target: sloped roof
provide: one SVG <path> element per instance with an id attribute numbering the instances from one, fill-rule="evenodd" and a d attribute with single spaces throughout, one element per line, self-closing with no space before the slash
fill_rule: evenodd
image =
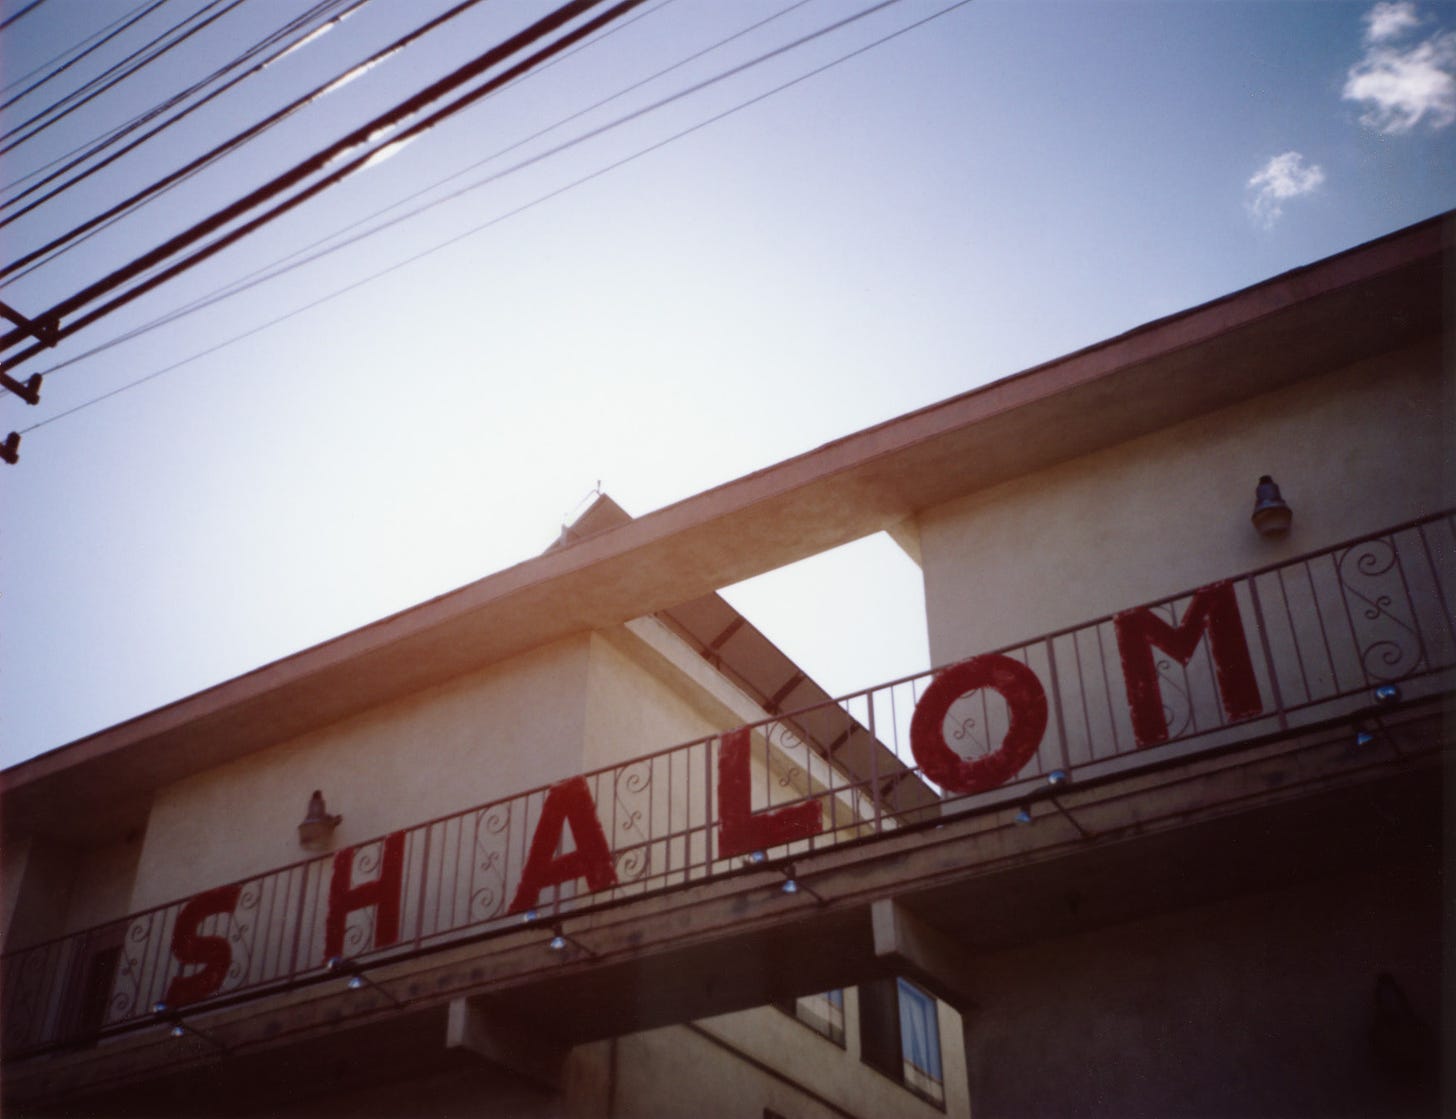
<path id="1" fill-rule="evenodd" d="M 887 812 L 901 813 L 938 804 L 939 798 L 886 746 L 861 723 L 832 705 L 834 698 L 723 597 L 715 592 L 658 611 L 653 615 L 771 716 L 780 716 L 810 748 L 856 780 L 879 785 L 874 794 Z M 564 527 L 548 552 L 630 522 L 633 518 L 607 494 L 599 492 L 593 502 L 573 523 Z"/>
<path id="2" fill-rule="evenodd" d="M 105 812 L 110 804 L 572 634 L 611 626 L 700 598 L 718 588 L 893 526 L 921 510 L 1440 333 L 1445 310 L 1446 230 L 1452 215 L 1444 215 L 834 442 L 500 571 L 454 591 L 9 768 L 0 774 L 6 829 L 34 827 L 63 803 L 74 819 Z"/>

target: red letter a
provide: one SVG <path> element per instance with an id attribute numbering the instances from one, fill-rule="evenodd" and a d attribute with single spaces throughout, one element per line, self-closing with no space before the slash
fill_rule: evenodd
<path id="1" fill-rule="evenodd" d="M 616 884 L 617 880 L 610 851 L 585 778 L 577 776 L 552 786 L 548 791 L 540 820 L 535 830 L 519 886 L 509 911 L 514 914 L 535 905 L 543 888 L 585 877 L 591 891 L 595 892 Z M 558 857 L 555 853 L 561 841 L 563 826 L 569 822 L 576 850 Z"/>
<path id="2" fill-rule="evenodd" d="M 199 925 L 210 916 L 233 913 L 242 889 L 236 884 L 207 891 L 190 899 L 178 913 L 172 934 L 171 947 L 173 955 L 181 965 L 202 964 L 202 969 L 190 975 L 174 977 L 168 986 L 163 1002 L 175 1008 L 206 998 L 217 991 L 225 980 L 232 958 L 231 948 L 226 936 L 199 936 Z"/>
<path id="3" fill-rule="evenodd" d="M 822 811 L 817 802 L 801 803 L 773 811 L 754 814 L 751 805 L 750 741 L 748 728 L 742 728 L 722 736 L 718 767 L 719 857 L 730 857 L 777 846 L 820 833 L 823 829 Z"/>

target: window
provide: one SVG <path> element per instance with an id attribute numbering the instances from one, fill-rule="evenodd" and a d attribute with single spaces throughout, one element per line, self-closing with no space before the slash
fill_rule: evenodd
<path id="1" fill-rule="evenodd" d="M 845 1044 L 843 993 L 839 988 L 818 994 L 774 1003 L 776 1007 L 840 1046 Z"/>
<path id="2" fill-rule="evenodd" d="M 944 1095 L 936 999 L 905 979 L 887 979 L 861 985 L 859 991 L 861 1056 L 863 1061 L 929 1101 L 944 1106 Z"/>

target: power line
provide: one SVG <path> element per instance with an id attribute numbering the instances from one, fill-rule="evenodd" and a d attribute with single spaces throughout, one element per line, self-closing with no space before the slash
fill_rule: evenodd
<path id="1" fill-rule="evenodd" d="M 353 174 L 385 158 L 425 132 L 569 46 L 641 4 L 646 0 L 619 0 L 610 10 L 570 31 L 536 53 L 410 127 L 375 150 L 359 156 L 252 219 L 222 235 L 181 260 L 153 274 L 98 307 L 70 321 L 63 327 L 52 327 L 52 312 L 38 319 L 49 335 L 13 358 L 0 362 L 0 372 L 7 372 L 33 354 L 82 329 L 160 285 L 171 280 Z M 36 335 L 37 330 L 21 328 L 10 333 L 19 338 Z M 372 140 L 379 130 L 373 128 L 364 143 Z M 346 156 L 351 147 L 344 147 L 339 153 Z"/>
<path id="2" fill-rule="evenodd" d="M 20 19 L 31 12 L 45 2 L 45 0 L 31 0 L 31 2 L 18 12 L 0 22 L 0 31 L 4 31 Z"/>
<path id="3" fill-rule="evenodd" d="M 714 51 L 800 8 L 813 0 L 793 0 L 787 7 L 746 27 L 516 141 L 442 178 L 334 231 L 179 308 L 72 360 L 79 361 L 101 350 L 166 324 L 302 266 L 455 198 L 468 191 L 498 180 L 494 176 L 420 207 L 397 219 L 349 239 L 286 268 L 279 267 L 385 214 L 515 150 Z M 664 0 L 663 4 L 628 21 L 579 49 L 598 44 L 608 36 L 657 11 L 673 0 Z M 529 80 L 576 53 L 572 51 L 538 68 L 523 80 Z M 527 165 L 521 164 L 501 174 L 508 174 Z M 52 369 L 59 369 L 72 362 L 64 362 Z"/>
<path id="4" fill-rule="evenodd" d="M 147 199 L 159 194 L 278 124 L 289 116 L 401 51 L 421 37 L 484 0 L 462 0 L 454 6 L 351 67 L 299 97 L 180 168 L 166 175 L 105 211 L 0 269 L 0 277 L 5 277 L 100 225 L 133 210 Z"/>
<path id="5" fill-rule="evenodd" d="M 429 192 L 450 181 L 568 123 L 574 119 L 728 43 L 801 6 L 811 0 L 796 0 L 789 7 L 734 34 L 668 67 L 542 129 L 440 180 L 301 248 L 214 291 L 143 325 L 113 338 L 92 349 L 56 365 L 48 373 L 61 369 L 211 305 L 292 269 L 288 268 L 271 272 L 277 266 L 329 242 L 338 236 Z M 529 81 L 583 50 L 600 45 L 612 36 L 642 19 L 659 12 L 675 0 L 663 0 L 657 6 L 609 28 L 590 42 L 582 44 L 541 64 L 522 76 L 521 82 Z M 452 195 L 436 201 L 442 203 L 456 196 Z M 311 262 L 316 256 L 300 262 L 299 266 Z M 421 207 L 408 217 L 430 207 Z M 345 247 L 352 240 L 335 247 Z"/>
<path id="6" fill-rule="evenodd" d="M 7 108 L 48 83 L 161 6 L 169 0 L 154 0 L 150 4 L 144 0 L 133 12 L 124 15 L 45 63 L 3 87 L 7 91 L 57 62 L 73 51 L 81 51 L 76 56 L 32 84 L 19 94 L 0 104 L 0 109 Z M 100 36 L 105 36 L 87 48 L 87 42 Z"/>
<path id="7" fill-rule="evenodd" d="M 815 77 L 877 47 L 968 5 L 973 0 L 957 0 L 949 5 L 719 113 L 450 238 L 223 341 L 20 430 L 21 436 L 183 367 L 334 300 L 572 190 L 678 140 Z M 707 81 L 694 86 L 649 108 L 659 107 L 801 44 L 901 1 L 885 0 L 858 14 Z M 47 374 L 92 356 L 164 322 L 160 321 L 100 346 L 49 370 Z M 642 115 L 638 112 L 619 119 L 610 128 Z M 575 142 L 601 133 L 599 129 Z M 245 288 L 240 288 L 219 298 L 225 298 Z M 279 272 L 257 280 L 270 279 Z M 288 270 L 311 261 L 303 261 Z"/>
<path id="8" fill-rule="evenodd" d="M 185 19 L 75 91 L 60 99 L 19 125 L 0 135 L 0 141 L 5 141 L 37 121 L 42 121 L 28 132 L 0 148 L 0 155 L 13 150 L 41 133 L 83 106 L 132 76 L 247 0 L 228 0 L 223 10 L 201 20 L 166 43 L 161 41 L 225 0 L 210 0 L 205 7 Z M 145 54 L 141 61 L 132 62 Z"/>
<path id="9" fill-rule="evenodd" d="M 229 80 L 146 133 L 0 221 L 2 227 L 34 210 L 142 145 L 248 78 L 262 72 L 270 64 L 349 16 L 370 0 L 353 0 L 344 12 L 335 15 L 319 27 L 309 29 L 307 23 L 347 0 L 319 0 L 313 7 L 256 43 L 212 73 L 96 141 L 84 153 L 0 205 L 0 209 L 12 207 L 31 194 L 84 163 L 126 135 L 176 106 L 293 33 L 298 32 L 298 38 L 282 47 L 268 58 Z"/>
<path id="10" fill-rule="evenodd" d="M 31 319 L 49 329 L 60 320 L 151 269 L 353 151 L 368 146 L 420 110 L 599 4 L 602 0 L 570 0 L 558 9 L 462 66 L 219 211 Z M 204 259 L 375 159 L 378 153 L 356 159 L 258 218 L 222 237 L 79 318 L 56 327 L 52 339 L 68 336 Z M 399 134 L 387 146 L 394 147 L 478 99 L 501 83 L 494 79 Z M 621 0 L 609 10 L 608 18 L 598 17 L 587 25 L 594 28 L 640 5 L 646 0 Z M 9 370 L 47 346 L 42 342 L 1 363 L 0 372 Z M 0 337 L 0 350 L 30 337 L 34 332 L 18 327 Z M 577 40 L 580 29 L 568 33 L 558 43 Z"/>

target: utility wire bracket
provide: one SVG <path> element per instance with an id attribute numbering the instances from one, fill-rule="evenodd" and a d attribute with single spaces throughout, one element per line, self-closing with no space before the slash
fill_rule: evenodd
<path id="1" fill-rule="evenodd" d="M 55 319 L 35 321 L 29 319 L 4 303 L 0 301 L 0 316 L 17 326 L 49 348 L 56 346 L 59 340 L 59 321 Z"/>
<path id="2" fill-rule="evenodd" d="M 8 390 L 23 399 L 27 404 L 36 405 L 39 401 L 39 392 L 42 382 L 43 375 L 38 373 L 33 375 L 23 383 L 17 381 L 0 371 L 0 386 Z"/>
<path id="3" fill-rule="evenodd" d="M 18 463 L 18 448 L 21 438 L 19 434 L 12 431 L 0 446 L 0 456 L 5 462 L 13 465 Z"/>
<path id="4" fill-rule="evenodd" d="M 48 347 L 54 347 L 59 341 L 59 320 L 32 321 L 0 301 L 0 316 L 7 320 Z M 38 404 L 41 374 L 32 375 L 26 382 L 22 383 L 0 371 L 0 386 L 32 405 Z M 5 461 L 14 461 L 7 457 Z"/>

